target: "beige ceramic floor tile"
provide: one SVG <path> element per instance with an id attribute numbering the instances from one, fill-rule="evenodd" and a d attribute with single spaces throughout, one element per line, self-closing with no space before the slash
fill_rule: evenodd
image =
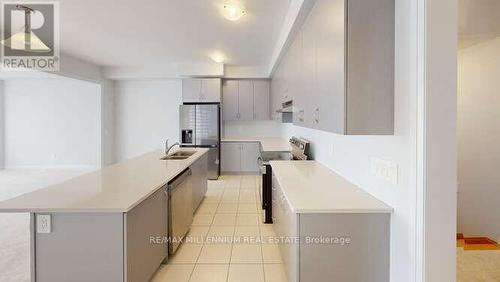
<path id="1" fill-rule="evenodd" d="M 212 225 L 217 226 L 234 226 L 236 222 L 236 213 L 216 213 Z"/>
<path id="2" fill-rule="evenodd" d="M 272 236 L 276 236 L 274 229 L 272 224 L 265 224 L 260 226 L 261 235 L 263 236 L 267 236 L 271 237 Z"/>
<path id="3" fill-rule="evenodd" d="M 188 282 L 194 267 L 194 264 L 168 264 L 166 265 L 162 265 L 153 278 L 150 282 Z"/>
<path id="4" fill-rule="evenodd" d="M 284 267 L 282 264 L 264 264 L 265 281 L 268 282 L 287 282 L 287 279 Z"/>
<path id="5" fill-rule="evenodd" d="M 193 221 L 192 226 L 209 226 L 212 224 L 214 216 L 214 214 L 196 214 L 194 217 Z"/>
<path id="6" fill-rule="evenodd" d="M 242 176 L 241 181 L 241 187 L 249 187 L 254 188 L 257 184 L 258 186 L 258 179 L 260 179 L 253 176 L 251 177 L 246 176 Z"/>
<path id="7" fill-rule="evenodd" d="M 239 203 L 238 208 L 238 213 L 254 213 L 254 214 L 258 213 L 257 206 L 255 203 Z"/>
<path id="8" fill-rule="evenodd" d="M 237 213 L 238 208 L 238 204 L 236 203 L 227 203 L 221 202 L 218 207 L 217 209 L 217 213 Z"/>
<path id="9" fill-rule="evenodd" d="M 224 187 L 224 183 L 223 181 L 215 180 L 209 180 L 207 184 L 208 188 L 208 189 L 213 188 L 217 188 L 222 187 L 222 188 Z"/>
<path id="10" fill-rule="evenodd" d="M 260 228 L 259 230 L 258 226 L 236 226 L 234 235 L 235 237 L 240 236 L 253 236 L 257 237 L 260 236 Z"/>
<path id="11" fill-rule="evenodd" d="M 232 239 L 234 235 L 234 231 L 235 227 L 233 226 L 211 226 L 207 236 L 206 244 L 230 244 L 232 243 Z"/>
<path id="12" fill-rule="evenodd" d="M 184 237 L 184 242 L 187 244 L 203 244 L 207 234 L 210 227 L 208 226 L 191 226 L 189 231 L 185 238 Z"/>
<path id="13" fill-rule="evenodd" d="M 263 263 L 262 257 L 262 253 L 260 244 L 234 244 L 232 250 L 231 263 Z"/>
<path id="14" fill-rule="evenodd" d="M 262 244 L 262 248 L 263 262 L 266 263 L 282 263 L 281 255 L 279 250 L 279 246 L 276 244 Z"/>
<path id="15" fill-rule="evenodd" d="M 197 264 L 195 267 L 191 276 L 190 282 L 226 282 L 229 268 L 229 264 Z"/>
<path id="16" fill-rule="evenodd" d="M 199 214 L 213 214 L 216 212 L 218 205 L 217 203 L 207 203 L 203 202 L 198 208 L 198 209 L 196 212 L 197 216 Z"/>
<path id="17" fill-rule="evenodd" d="M 263 212 L 259 212 L 258 215 L 258 221 L 260 226 L 267 225 L 269 224 L 264 223 L 264 216 Z"/>
<path id="18" fill-rule="evenodd" d="M 239 214 L 237 215 L 236 224 L 238 226 L 257 226 L 259 225 L 258 218 L 257 214 Z"/>
<path id="19" fill-rule="evenodd" d="M 199 244 L 182 244 L 177 250 L 175 254 L 174 255 L 169 257 L 168 264 L 195 264 L 201 251 L 203 245 Z"/>
<path id="20" fill-rule="evenodd" d="M 232 245 L 230 244 L 215 244 L 211 245 L 209 244 L 205 244 L 202 250 L 198 259 L 198 264 L 228 264 L 230 261 Z"/>
<path id="21" fill-rule="evenodd" d="M 221 201 L 222 197 L 222 195 L 205 195 L 204 199 L 203 200 L 204 203 L 219 203 Z"/>
<path id="22" fill-rule="evenodd" d="M 229 180 L 225 181 L 224 182 L 224 186 L 226 189 L 229 188 L 239 188 L 241 184 L 241 180 L 236 178 L 232 179 Z"/>
<path id="23" fill-rule="evenodd" d="M 256 196 L 255 191 L 252 189 L 241 189 L 239 194 L 241 198 L 241 196 Z"/>
<path id="24" fill-rule="evenodd" d="M 254 195 L 250 195 L 244 196 L 246 195 L 240 195 L 239 202 L 240 203 L 251 203 L 255 204 L 257 201 L 257 197 L 253 196 Z"/>
<path id="25" fill-rule="evenodd" d="M 228 282 L 264 282 L 263 264 L 231 264 L 229 268 Z"/>

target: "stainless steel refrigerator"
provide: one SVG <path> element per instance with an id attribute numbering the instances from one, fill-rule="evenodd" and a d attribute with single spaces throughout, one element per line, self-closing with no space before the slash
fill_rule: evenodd
<path id="1" fill-rule="evenodd" d="M 217 179 L 220 173 L 220 103 L 205 103 L 203 104 L 188 104 L 180 105 L 180 142 L 182 147 L 200 147 L 209 149 L 208 156 L 208 179 Z"/>

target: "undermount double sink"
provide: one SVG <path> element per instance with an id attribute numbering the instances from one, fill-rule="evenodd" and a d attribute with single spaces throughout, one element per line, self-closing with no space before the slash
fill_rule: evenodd
<path id="1" fill-rule="evenodd" d="M 183 160 L 188 158 L 197 152 L 195 151 L 188 151 L 180 150 L 173 153 L 161 158 L 161 160 Z"/>

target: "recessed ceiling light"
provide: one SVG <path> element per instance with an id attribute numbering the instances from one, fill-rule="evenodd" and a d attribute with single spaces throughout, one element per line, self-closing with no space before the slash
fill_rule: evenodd
<path id="1" fill-rule="evenodd" d="M 246 12 L 245 7 L 241 4 L 237 2 L 233 1 L 229 1 L 224 4 L 223 9 L 223 14 L 225 18 L 232 21 L 236 21 L 240 19 L 242 16 L 246 14 Z"/>
<path id="2" fill-rule="evenodd" d="M 219 63 L 223 63 L 225 60 L 225 56 L 220 52 L 216 52 L 212 54 L 211 53 L 210 57 L 214 62 Z"/>

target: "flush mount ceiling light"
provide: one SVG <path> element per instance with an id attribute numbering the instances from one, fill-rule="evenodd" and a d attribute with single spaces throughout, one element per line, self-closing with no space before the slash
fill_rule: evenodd
<path id="1" fill-rule="evenodd" d="M 231 21 L 235 21 L 239 20 L 242 16 L 246 14 L 246 12 L 245 7 L 241 4 L 237 2 L 233 1 L 229 1 L 224 4 L 223 9 L 223 14 L 225 18 Z"/>
<path id="2" fill-rule="evenodd" d="M 210 55 L 210 57 L 214 62 L 219 63 L 223 63 L 225 60 L 225 55 L 220 52 L 214 52 L 214 53 Z"/>
<path id="3" fill-rule="evenodd" d="M 24 32 L 20 32 L 16 33 L 9 38 L 4 40 L 1 40 L 0 43 L 1 44 L 10 48 L 14 50 L 23 50 L 33 52 L 48 52 L 52 50 L 37 36 L 31 31 L 31 13 L 35 13 L 36 11 L 29 7 L 22 5 L 16 5 L 16 9 L 24 11 L 25 15 L 25 21 Z"/>

